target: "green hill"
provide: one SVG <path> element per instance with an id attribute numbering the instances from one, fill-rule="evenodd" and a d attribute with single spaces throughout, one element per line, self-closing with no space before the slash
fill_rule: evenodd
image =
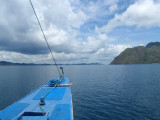
<path id="1" fill-rule="evenodd" d="M 126 49 L 116 57 L 114 59 L 110 64 L 157 64 L 159 63 L 160 65 L 160 42 L 152 42 L 148 44 L 144 47 L 145 46 L 140 46 L 132 48 L 128 48 Z"/>

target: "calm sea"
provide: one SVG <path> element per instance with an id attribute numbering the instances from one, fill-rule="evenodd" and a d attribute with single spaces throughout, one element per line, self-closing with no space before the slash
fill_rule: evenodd
<path id="1" fill-rule="evenodd" d="M 81 65 L 73 66 L 64 66 L 65 76 L 69 78 L 71 83 L 73 83 L 72 88 L 71 86 L 73 100 L 74 112 L 74 116 L 75 120 L 160 120 L 160 65 L 154 64 L 156 65 L 97 65 L 79 66 Z M 4 108 L 30 93 L 38 88 L 54 77 L 57 77 L 58 74 L 54 66 L 0 66 L 0 110 L 4 109 Z"/>

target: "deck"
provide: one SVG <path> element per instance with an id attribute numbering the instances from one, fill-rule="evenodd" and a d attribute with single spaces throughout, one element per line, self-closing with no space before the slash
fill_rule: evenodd
<path id="1" fill-rule="evenodd" d="M 0 120 L 73 120 L 72 97 L 71 94 L 71 90 L 69 85 L 62 86 L 56 87 L 53 90 L 53 87 L 49 87 L 44 85 L 45 86 L 43 86 L 27 96 L 15 103 L 3 110 L 0 114 Z M 45 105 L 39 105 L 41 97 L 47 95 L 45 94 L 49 93 L 45 98 L 44 103 L 45 101 Z M 61 84 L 69 84 L 69 80 L 67 78 L 63 78 Z"/>

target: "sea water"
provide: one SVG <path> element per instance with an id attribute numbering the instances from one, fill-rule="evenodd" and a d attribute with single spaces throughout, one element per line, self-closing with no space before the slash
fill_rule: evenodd
<path id="1" fill-rule="evenodd" d="M 156 64 L 151 65 L 77 65 L 63 66 L 64 68 L 65 76 L 69 78 L 71 84 L 73 84 L 71 87 L 73 103 L 74 117 L 75 120 L 160 120 L 160 65 Z M 4 109 L 11 104 L 24 97 L 38 88 L 54 77 L 58 76 L 55 66 L 0 66 L 0 110 Z"/>

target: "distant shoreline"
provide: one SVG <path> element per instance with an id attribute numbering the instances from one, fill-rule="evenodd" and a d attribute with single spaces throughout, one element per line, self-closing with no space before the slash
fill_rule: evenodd
<path id="1" fill-rule="evenodd" d="M 56 65 L 54 64 L 42 64 L 28 63 L 15 63 L 4 61 L 0 61 L 0 66 L 41 66 L 52 65 Z M 104 64 L 96 63 L 79 63 L 75 64 L 57 64 L 60 65 L 102 65 Z"/>

